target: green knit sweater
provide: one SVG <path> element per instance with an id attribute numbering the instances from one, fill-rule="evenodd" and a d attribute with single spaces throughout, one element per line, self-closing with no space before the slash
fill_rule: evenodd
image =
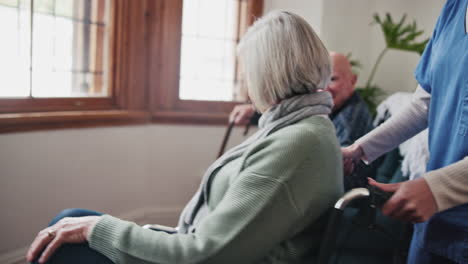
<path id="1" fill-rule="evenodd" d="M 94 228 L 90 236 L 90 246 L 108 257 L 115 263 L 158 263 L 163 264 L 186 263 L 215 263 L 219 264 L 240 263 L 313 263 L 321 238 L 324 214 L 342 194 L 342 162 L 341 153 L 333 125 L 326 117 L 313 116 L 279 130 L 251 145 L 241 157 L 227 164 L 218 171 L 211 184 L 208 201 L 211 212 L 199 224 L 193 234 L 170 234 L 144 229 L 133 223 L 121 220 L 105 214 Z"/>

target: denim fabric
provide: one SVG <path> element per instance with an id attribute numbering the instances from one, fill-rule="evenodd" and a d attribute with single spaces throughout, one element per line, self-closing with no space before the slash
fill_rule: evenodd
<path id="1" fill-rule="evenodd" d="M 456 262 L 454 262 L 444 257 L 435 254 L 426 249 L 425 249 L 420 246 L 419 247 L 418 239 L 417 235 L 414 235 L 417 233 L 413 234 L 413 238 L 411 244 L 407 263 L 410 264 L 456 264 Z"/>
<path id="2" fill-rule="evenodd" d="M 364 135 L 373 129 L 372 121 L 372 117 L 366 103 L 362 99 L 356 91 L 346 102 L 341 108 L 333 112 L 330 116 L 330 118 L 335 126 L 336 130 L 336 134 L 339 140 L 341 146 L 347 146 L 352 144 L 356 140 Z"/>
<path id="3" fill-rule="evenodd" d="M 366 104 L 356 91 L 346 102 L 341 108 L 333 112 L 330 116 L 336 130 L 336 135 L 342 147 L 350 145 L 356 140 L 364 135 L 373 129 L 372 121 L 372 117 Z M 367 186 L 367 178 L 370 177 L 374 179 L 379 162 L 375 162 L 370 165 L 365 165 L 364 163 L 360 162 L 356 167 L 353 173 L 344 178 L 344 186 L 346 191 L 355 188 Z"/>
<path id="4" fill-rule="evenodd" d="M 47 263 L 50 264 L 112 264 L 114 263 L 106 257 L 100 253 L 90 248 L 86 242 L 82 244 L 66 244 L 60 247 L 52 257 Z M 66 209 L 60 213 L 53 219 L 49 225 L 50 226 L 56 223 L 61 219 L 67 217 L 80 217 L 85 216 L 102 215 L 101 213 L 93 211 L 82 209 Z M 36 260 L 33 264 L 37 264 Z"/>
<path id="5" fill-rule="evenodd" d="M 468 155 L 468 72 L 468 35 L 465 30 L 465 19 L 468 0 L 448 0 L 439 18 L 431 38 L 424 52 L 415 72 L 415 76 L 419 83 L 431 96 L 428 118 L 430 157 L 427 166 L 428 171 L 444 167 L 456 162 Z"/>
<path id="6" fill-rule="evenodd" d="M 426 251 L 451 259 L 455 263 L 468 264 L 468 229 L 467 225 L 468 213 L 468 205 L 463 205 L 442 212 L 437 214 L 427 221 L 423 223 L 415 224 L 413 239 L 414 248 L 421 248 L 425 251 L 417 251 L 423 254 Z M 413 262 L 416 263 L 426 263 L 424 262 Z"/>

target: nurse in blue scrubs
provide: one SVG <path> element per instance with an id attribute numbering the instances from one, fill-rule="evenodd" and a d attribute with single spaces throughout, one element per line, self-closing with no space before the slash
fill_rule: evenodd
<path id="1" fill-rule="evenodd" d="M 435 264 L 468 263 L 468 157 L 468 95 L 468 0 L 447 0 L 437 23 L 431 39 L 424 52 L 415 72 L 415 76 L 419 84 L 413 101 L 415 112 L 408 112 L 383 125 L 357 141 L 349 147 L 342 150 L 345 161 L 345 170 L 349 170 L 357 159 L 372 161 L 377 156 L 403 141 L 418 132 L 416 119 L 408 118 L 408 114 L 417 116 L 417 111 L 422 113 L 423 126 L 429 127 L 429 144 L 430 158 L 428 162 L 426 175 L 422 178 L 397 184 L 381 184 L 369 179 L 369 183 L 395 194 L 382 208 L 383 213 L 392 217 L 407 221 L 415 222 L 414 232 L 409 254 L 408 264 Z M 396 139 L 394 145 L 388 144 L 392 138 Z M 372 156 L 372 151 L 378 155 Z M 424 102 L 418 104 L 414 101 Z"/>
<path id="2" fill-rule="evenodd" d="M 430 157 L 427 167 L 427 171 L 433 171 L 450 165 L 464 159 L 468 154 L 468 59 L 467 6 L 468 0 L 448 0 L 439 18 L 431 39 L 416 70 L 415 75 L 421 87 L 431 95 L 428 119 Z M 468 263 L 468 203 L 436 214 L 426 222 L 416 224 L 408 263 Z"/>

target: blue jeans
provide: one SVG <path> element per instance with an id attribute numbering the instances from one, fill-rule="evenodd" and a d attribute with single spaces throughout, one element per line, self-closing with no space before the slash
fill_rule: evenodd
<path id="1" fill-rule="evenodd" d="M 94 264 L 113 264 L 112 261 L 102 254 L 94 250 L 89 247 L 88 243 L 83 243 L 81 244 L 66 244 L 61 246 L 50 259 L 47 263 L 50 264 Z M 66 209 L 60 213 L 50 222 L 49 226 L 50 226 L 56 223 L 61 219 L 65 217 L 78 217 L 87 216 L 102 215 L 101 213 L 93 211 L 82 209 Z M 36 260 L 33 264 L 37 264 Z"/>

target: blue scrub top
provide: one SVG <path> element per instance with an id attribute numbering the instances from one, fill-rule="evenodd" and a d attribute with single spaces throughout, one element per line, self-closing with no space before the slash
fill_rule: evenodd
<path id="1" fill-rule="evenodd" d="M 466 25 L 466 16 L 468 0 L 448 0 L 445 5 L 435 27 L 432 37 L 425 50 L 415 72 L 415 76 L 419 83 L 431 96 L 428 120 L 429 128 L 429 143 L 430 157 L 427 167 L 428 171 L 434 170 L 447 166 L 468 156 L 468 37 Z M 440 255 L 447 257 L 460 263 L 468 263 L 468 203 L 437 214 L 427 222 L 415 225 L 415 234 L 420 246 Z"/>
<path id="2" fill-rule="evenodd" d="M 416 70 L 415 75 L 419 83 L 431 96 L 429 115 L 429 138 L 430 158 L 428 164 L 428 171 L 444 167 L 460 160 L 468 155 L 468 35 L 465 28 L 465 21 L 467 0 L 448 0 L 437 22 L 433 35 L 424 52 L 421 60 Z"/>

